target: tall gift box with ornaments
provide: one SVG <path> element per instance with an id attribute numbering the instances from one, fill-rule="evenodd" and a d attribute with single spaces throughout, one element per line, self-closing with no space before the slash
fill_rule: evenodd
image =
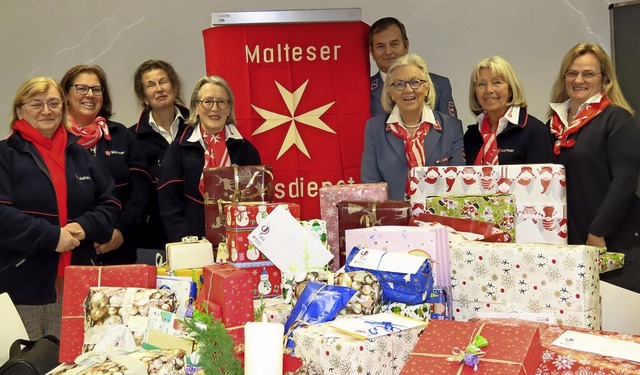
<path id="1" fill-rule="evenodd" d="M 583 245 L 492 243 L 473 241 L 462 241 L 451 244 L 451 252 L 453 315 L 454 319 L 465 321 L 472 318 L 493 317 L 517 318 L 541 321 L 567 326 L 581 327 L 593 330 L 600 330 L 602 320 L 600 297 L 599 266 L 597 261 L 600 248 Z"/>
<path id="2" fill-rule="evenodd" d="M 228 167 L 207 168 L 203 170 L 205 211 L 206 237 L 215 247 L 225 240 L 224 206 L 229 203 L 250 201 L 257 202 L 272 202 L 274 198 L 273 175 L 271 166 L 232 166 Z"/>
<path id="3" fill-rule="evenodd" d="M 386 182 L 380 183 L 368 183 L 344 185 L 331 185 L 320 187 L 320 205 L 321 219 L 326 221 L 327 227 L 327 240 L 330 250 L 334 257 L 330 267 L 332 271 L 336 271 L 341 265 L 339 262 L 339 235 L 338 212 L 337 203 L 344 201 L 358 201 L 383 202 L 388 200 L 388 186 Z"/>
<path id="4" fill-rule="evenodd" d="M 156 288 L 156 268 L 149 265 L 123 265 L 121 266 L 70 266 L 65 269 L 62 306 L 62 322 L 59 358 L 60 362 L 71 363 L 81 354 L 84 337 L 84 302 L 89 292 L 90 287 L 125 287 Z"/>
<path id="5" fill-rule="evenodd" d="M 438 167 L 417 167 L 410 170 L 410 200 L 414 216 L 427 211 L 426 202 L 428 197 L 493 194 L 510 194 L 514 196 L 516 205 L 515 230 L 517 243 L 529 243 L 533 242 L 567 244 L 565 171 L 563 165 L 551 164 L 531 164 L 525 165 Z"/>

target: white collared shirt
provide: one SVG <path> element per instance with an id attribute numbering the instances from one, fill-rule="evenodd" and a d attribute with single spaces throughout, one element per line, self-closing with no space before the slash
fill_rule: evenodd
<path id="1" fill-rule="evenodd" d="M 558 115 L 564 126 L 565 130 L 569 127 L 571 122 L 568 118 L 568 112 L 570 108 L 571 103 L 571 99 L 567 99 L 564 103 L 550 103 L 551 109 Z M 579 113 L 591 103 L 600 103 L 603 93 L 599 92 L 588 99 L 578 107 L 577 113 L 574 115 L 577 117 Z"/>
<path id="2" fill-rule="evenodd" d="M 421 117 L 420 124 L 427 122 L 433 124 L 436 122 L 434 114 L 432 109 L 425 103 L 423 106 Z M 402 125 L 402 126 L 406 127 L 406 125 L 403 121 L 399 112 L 399 108 L 396 106 L 394 106 L 391 113 L 388 118 L 386 123 L 389 124 L 397 123 Z"/>
<path id="3" fill-rule="evenodd" d="M 198 123 L 198 127 L 193 131 L 191 135 L 187 140 L 187 141 L 192 143 L 199 142 L 204 149 L 207 149 L 202 136 L 203 130 L 202 125 Z M 236 139 L 240 140 L 243 139 L 235 125 L 231 124 L 225 124 L 225 141 L 228 139 Z"/>
<path id="4" fill-rule="evenodd" d="M 171 133 L 167 132 L 163 127 L 158 126 L 154 119 L 151 110 L 149 113 L 149 123 L 153 130 L 163 136 L 168 143 L 171 143 L 178 135 L 180 119 L 184 119 L 178 107 L 173 106 L 176 113 L 174 120 L 171 125 Z"/>
<path id="5" fill-rule="evenodd" d="M 381 78 L 383 82 L 385 82 L 387 77 L 387 73 L 380 71 L 379 70 Z"/>
<path id="6" fill-rule="evenodd" d="M 496 135 L 501 134 L 506 128 L 509 123 L 513 124 L 518 125 L 518 121 L 520 114 L 520 106 L 511 106 L 499 120 L 497 129 L 496 130 Z M 486 115 L 485 111 L 477 116 L 477 121 L 479 128 L 478 130 L 481 131 L 480 127 Z"/>

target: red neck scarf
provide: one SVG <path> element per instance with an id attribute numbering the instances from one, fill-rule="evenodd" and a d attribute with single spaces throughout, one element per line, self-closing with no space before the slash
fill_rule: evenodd
<path id="1" fill-rule="evenodd" d="M 408 170 L 412 168 L 425 166 L 426 160 L 426 152 L 424 142 L 426 136 L 430 128 L 431 124 L 425 121 L 420 124 L 413 135 L 410 135 L 405 127 L 395 123 L 387 124 L 387 129 L 395 136 L 403 140 L 404 144 Z M 407 177 L 405 190 L 407 195 L 409 194 L 409 181 Z"/>
<path id="2" fill-rule="evenodd" d="M 229 154 L 226 145 L 226 132 L 224 128 L 219 132 L 212 135 L 206 134 L 201 127 L 202 136 L 206 147 L 204 155 L 205 161 L 204 168 L 225 167 L 231 166 Z M 199 190 L 204 197 L 204 184 L 203 175 L 202 173 L 199 185 Z"/>
<path id="3" fill-rule="evenodd" d="M 497 144 L 496 132 L 492 132 L 489 116 L 486 113 L 480 126 L 480 132 L 483 140 L 483 144 L 474 162 L 474 165 L 498 165 L 499 161 L 498 157 L 499 151 Z"/>
<path id="4" fill-rule="evenodd" d="M 581 111 L 578 114 L 565 130 L 565 128 L 557 113 L 554 111 L 550 124 L 551 133 L 557 138 L 554 145 L 554 152 L 556 156 L 558 156 L 562 148 L 572 148 L 575 144 L 575 139 L 569 139 L 570 135 L 578 132 L 579 130 L 611 104 L 610 100 L 605 95 L 602 91 L 602 97 L 599 103 L 590 103 Z"/>
<path id="5" fill-rule="evenodd" d="M 65 152 L 67 141 L 67 133 L 64 129 L 63 125 L 59 125 L 51 139 L 45 137 L 36 129 L 30 125 L 24 120 L 19 120 L 13 125 L 13 130 L 17 132 L 27 141 L 33 144 L 43 159 L 48 170 L 55 191 L 58 210 L 59 224 L 63 228 L 67 223 L 67 188 L 66 173 Z M 71 264 L 71 251 L 66 251 L 60 254 L 58 269 L 58 276 L 64 276 L 64 268 Z"/>
<path id="6" fill-rule="evenodd" d="M 99 140 L 103 137 L 108 140 L 111 140 L 106 120 L 102 117 L 98 116 L 91 124 L 81 127 L 80 127 L 70 114 L 69 119 L 71 125 L 69 128 L 69 132 L 80 137 L 76 142 L 86 149 L 89 149 L 95 146 Z"/>

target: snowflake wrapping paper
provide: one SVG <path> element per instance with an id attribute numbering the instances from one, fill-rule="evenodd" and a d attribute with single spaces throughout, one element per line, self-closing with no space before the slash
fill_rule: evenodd
<path id="1" fill-rule="evenodd" d="M 466 320 L 477 317 L 479 313 L 518 313 L 551 314 L 553 318 L 552 322 L 560 325 L 582 327 L 598 331 L 601 326 L 601 313 L 598 256 L 599 248 L 583 245 L 490 243 L 472 241 L 463 241 L 451 245 L 453 316 L 456 320 Z"/>
<path id="2" fill-rule="evenodd" d="M 567 244 L 565 171 L 563 165 L 549 164 L 531 164 L 529 165 L 438 167 L 423 167 L 413 168 L 410 173 L 410 199 L 414 216 L 426 211 L 425 204 L 427 197 L 438 196 L 492 194 L 511 194 L 515 196 L 516 204 L 515 224 L 516 228 L 516 242 L 521 243 L 537 242 Z"/>
<path id="3" fill-rule="evenodd" d="M 360 374 L 393 375 L 399 374 L 410 353 L 418 340 L 423 327 L 419 327 L 367 340 L 362 340 L 350 337 L 330 337 L 335 331 L 329 326 L 330 322 L 306 327 L 294 330 L 294 340 L 296 344 L 296 356 L 302 359 L 303 363 L 313 368 L 322 368 L 324 374 L 347 375 Z"/>
<path id="4" fill-rule="evenodd" d="M 340 267 L 339 262 L 339 236 L 338 209 L 336 204 L 342 201 L 356 201 L 383 202 L 388 200 L 388 186 L 386 182 L 381 183 L 371 183 L 340 185 L 330 185 L 324 186 L 319 189 L 321 219 L 326 221 L 327 231 L 327 241 L 331 251 L 334 256 L 333 260 L 330 264 L 331 270 L 335 272 Z"/>
<path id="5" fill-rule="evenodd" d="M 514 195 L 485 194 L 487 195 L 469 195 L 455 196 L 427 197 L 425 201 L 425 208 L 430 214 L 456 218 L 477 220 L 489 223 L 497 224 L 501 230 L 509 234 L 514 242 L 516 236 L 515 227 L 516 204 Z"/>

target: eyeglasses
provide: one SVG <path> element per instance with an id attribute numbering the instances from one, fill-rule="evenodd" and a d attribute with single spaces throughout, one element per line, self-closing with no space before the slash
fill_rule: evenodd
<path id="1" fill-rule="evenodd" d="M 39 111 L 43 109 L 45 104 L 52 111 L 60 109 L 62 106 L 62 100 L 58 99 L 52 99 L 47 102 L 42 102 L 37 100 L 33 100 L 28 102 L 23 103 L 23 105 L 28 105 L 31 109 L 35 111 Z"/>
<path id="2" fill-rule="evenodd" d="M 216 104 L 218 109 L 222 110 L 226 109 L 230 101 L 222 99 L 214 100 L 210 99 L 207 99 L 203 100 L 196 100 L 195 102 L 196 104 L 200 104 L 203 108 L 207 110 L 211 110 L 213 107 L 214 103 Z"/>
<path id="3" fill-rule="evenodd" d="M 577 79 L 579 75 L 580 76 L 581 76 L 583 80 L 591 80 L 595 78 L 596 76 L 601 74 L 601 72 L 596 72 L 589 70 L 588 70 L 581 72 L 571 70 L 564 73 L 565 77 L 569 78 L 570 79 Z"/>
<path id="4" fill-rule="evenodd" d="M 98 96 L 102 95 L 104 92 L 104 87 L 98 86 L 90 86 L 82 84 L 74 84 L 76 85 L 71 85 L 76 88 L 75 89 L 77 93 L 81 95 L 86 95 L 91 89 L 92 94 Z"/>
<path id="5" fill-rule="evenodd" d="M 392 87 L 398 91 L 403 91 L 405 88 L 407 84 L 413 89 L 416 90 L 420 88 L 422 84 L 426 83 L 428 81 L 424 80 L 416 79 L 412 79 L 411 81 L 407 81 L 399 80 L 392 83 L 391 84 Z"/>

